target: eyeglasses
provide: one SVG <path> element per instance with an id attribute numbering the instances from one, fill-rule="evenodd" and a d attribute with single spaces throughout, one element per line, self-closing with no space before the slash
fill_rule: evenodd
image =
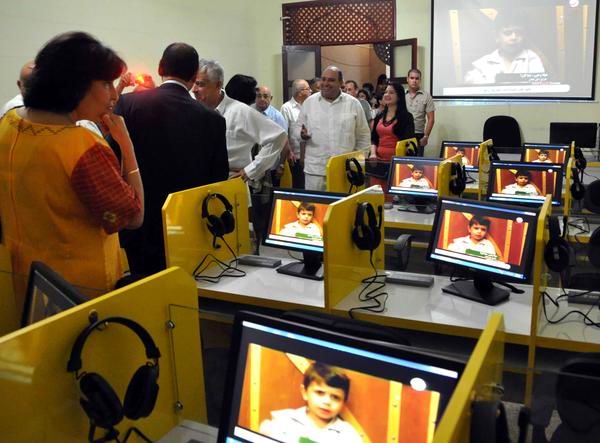
<path id="1" fill-rule="evenodd" d="M 256 98 L 260 98 L 269 99 L 272 97 L 268 94 L 266 94 L 256 93 Z"/>

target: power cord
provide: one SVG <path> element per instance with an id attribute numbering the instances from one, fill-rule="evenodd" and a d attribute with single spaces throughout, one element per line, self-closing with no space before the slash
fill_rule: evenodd
<path id="1" fill-rule="evenodd" d="M 545 299 L 546 297 L 557 308 L 559 308 L 559 304 L 558 302 L 561 298 L 569 296 L 563 290 L 564 294 L 561 295 L 555 299 L 554 299 L 545 291 L 542 292 L 542 305 L 544 314 L 546 321 L 550 324 L 557 324 L 561 322 L 571 315 L 573 314 L 580 315 L 583 319 L 585 326 L 591 326 L 600 327 L 600 323 L 592 320 L 589 316 L 590 313 L 594 308 L 599 306 L 599 302 L 593 305 L 585 312 L 578 310 L 571 310 L 558 319 L 556 320 L 552 320 L 548 317 Z M 576 295 L 581 296 L 593 291 L 588 291 L 583 293 Z"/>
<path id="2" fill-rule="evenodd" d="M 237 267 L 238 258 L 223 236 L 221 238 L 233 257 L 228 263 L 224 262 L 211 254 L 206 255 L 196 267 L 192 273 L 196 281 L 203 281 L 211 283 L 219 283 L 223 277 L 232 277 L 237 278 L 246 276 L 246 272 Z M 214 263 L 221 268 L 221 272 L 215 276 L 200 275 L 204 272 Z M 207 262 L 208 258 L 212 258 L 211 260 Z"/>
<path id="3" fill-rule="evenodd" d="M 359 302 L 373 302 L 371 305 L 365 306 L 354 307 L 349 310 L 349 314 L 350 318 L 354 319 L 354 312 L 360 310 L 377 313 L 385 312 L 386 308 L 386 302 L 388 297 L 388 293 L 384 291 L 380 291 L 386 286 L 385 280 L 386 274 L 379 274 L 373 262 L 373 251 L 370 251 L 370 263 L 374 273 L 373 275 L 365 278 L 360 282 L 367 285 L 362 288 L 358 295 Z M 376 286 L 369 290 L 372 285 Z M 381 296 L 384 300 L 379 300 Z M 377 280 L 383 278 L 383 281 Z"/>

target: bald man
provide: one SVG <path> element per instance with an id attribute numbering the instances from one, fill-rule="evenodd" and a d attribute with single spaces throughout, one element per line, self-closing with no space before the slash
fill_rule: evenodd
<path id="1" fill-rule="evenodd" d="M 19 78 L 17 81 L 17 85 L 20 91 L 14 98 L 10 100 L 4 105 L 0 111 L 0 119 L 7 112 L 12 109 L 24 106 L 23 99 L 23 95 L 26 87 L 26 83 L 31 74 L 34 67 L 34 62 L 35 61 L 31 60 L 24 64 L 20 71 Z"/>
<path id="2" fill-rule="evenodd" d="M 288 131 L 288 125 L 283 116 L 278 110 L 271 105 L 272 98 L 272 94 L 270 89 L 266 86 L 258 86 L 256 94 L 256 100 L 253 106 L 256 110 L 265 115 L 285 130 Z"/>

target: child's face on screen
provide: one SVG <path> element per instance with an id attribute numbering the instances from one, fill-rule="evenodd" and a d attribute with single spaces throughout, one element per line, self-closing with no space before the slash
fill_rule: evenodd
<path id="1" fill-rule="evenodd" d="M 469 227 L 469 230 L 470 238 L 474 241 L 478 242 L 482 240 L 486 237 L 487 231 L 487 227 L 483 225 L 476 223 L 473 224 L 473 225 Z"/>
<path id="2" fill-rule="evenodd" d="M 422 171 L 418 169 L 414 169 L 412 172 L 412 178 L 416 180 L 420 180 L 423 176 L 423 171 Z"/>
<path id="3" fill-rule="evenodd" d="M 313 380 L 306 389 L 302 384 L 302 396 L 307 405 L 308 415 L 314 420 L 318 422 L 328 423 L 340 413 L 344 405 L 345 395 L 344 389 L 332 387 L 323 382 Z"/>
<path id="4" fill-rule="evenodd" d="M 527 185 L 529 181 L 529 179 L 527 176 L 523 175 L 520 175 L 516 177 L 516 182 L 518 186 L 522 187 Z"/>
<path id="5" fill-rule="evenodd" d="M 543 152 L 540 152 L 538 156 L 538 159 L 541 161 L 546 161 L 548 158 L 548 154 Z"/>
<path id="6" fill-rule="evenodd" d="M 297 213 L 297 215 L 299 223 L 305 226 L 311 223 L 314 215 L 313 211 L 310 211 L 302 209 Z"/>

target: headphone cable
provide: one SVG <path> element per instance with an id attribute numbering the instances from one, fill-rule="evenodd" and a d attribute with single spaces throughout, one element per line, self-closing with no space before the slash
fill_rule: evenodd
<path id="1" fill-rule="evenodd" d="M 349 310 L 349 314 L 350 318 L 354 319 L 353 315 L 354 311 L 363 310 L 376 313 L 383 313 L 386 309 L 386 302 L 388 297 L 388 293 L 382 290 L 386 285 L 385 280 L 386 274 L 379 274 L 373 262 L 373 250 L 370 251 L 370 263 L 373 270 L 374 274 L 364 279 L 360 282 L 367 285 L 362 288 L 358 295 L 359 302 L 374 302 L 371 305 L 354 307 Z M 375 287 L 369 290 L 369 289 L 373 284 Z M 382 301 L 378 298 L 383 297 Z M 383 278 L 383 281 L 377 279 Z"/>
<path id="2" fill-rule="evenodd" d="M 207 254 L 197 266 L 192 273 L 192 274 L 196 281 L 205 281 L 211 283 L 218 283 L 224 277 L 232 277 L 237 278 L 246 276 L 246 272 L 238 268 L 238 257 L 223 236 L 221 238 L 234 258 L 227 263 L 222 261 L 212 254 Z M 215 276 L 202 276 L 201 274 L 207 270 L 214 262 L 221 268 L 221 272 Z M 209 257 L 213 258 L 202 268 L 206 261 Z"/>

